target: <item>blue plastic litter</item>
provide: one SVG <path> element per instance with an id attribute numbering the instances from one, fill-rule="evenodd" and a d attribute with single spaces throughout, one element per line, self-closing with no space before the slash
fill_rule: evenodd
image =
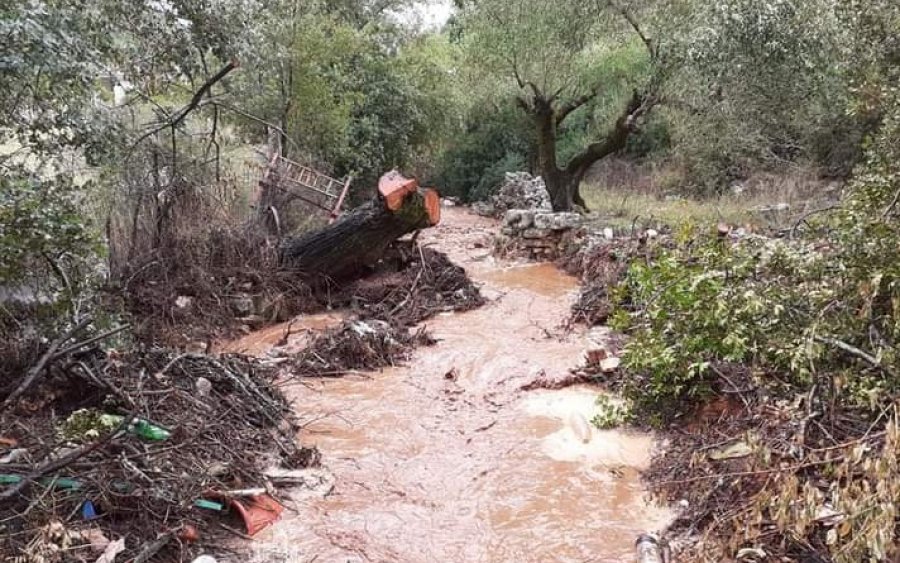
<path id="1" fill-rule="evenodd" d="M 92 520 L 98 517 L 95 507 L 91 500 L 85 500 L 82 506 L 82 515 L 83 519 L 88 520 Z"/>

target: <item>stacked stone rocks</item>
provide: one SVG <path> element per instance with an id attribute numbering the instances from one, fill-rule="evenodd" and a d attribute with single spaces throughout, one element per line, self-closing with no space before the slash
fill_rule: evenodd
<path id="1" fill-rule="evenodd" d="M 477 203 L 472 206 L 473 210 L 482 215 L 502 218 L 505 212 L 511 209 L 528 209 L 548 212 L 552 211 L 550 199 L 545 183 L 541 177 L 534 177 L 526 172 L 506 173 L 504 182 L 493 196 L 490 201 Z"/>
<path id="2" fill-rule="evenodd" d="M 519 254 L 533 260 L 553 260 L 567 253 L 567 246 L 574 243 L 579 234 L 582 217 L 575 213 L 557 213 L 527 209 L 509 209 L 504 216 L 504 224 L 495 246 L 509 253 Z"/>

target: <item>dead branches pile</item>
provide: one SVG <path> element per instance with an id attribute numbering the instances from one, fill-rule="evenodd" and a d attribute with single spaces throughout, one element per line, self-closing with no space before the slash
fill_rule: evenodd
<path id="1" fill-rule="evenodd" d="M 135 331 L 140 340 L 182 347 L 193 340 L 226 335 L 245 323 L 251 325 L 285 320 L 293 315 L 319 308 L 321 304 L 308 286 L 291 274 L 279 270 L 275 245 L 251 227 L 223 227 L 205 231 L 201 229 L 173 238 L 142 260 L 130 261 L 118 274 L 120 295 L 128 312 L 136 319 Z"/>
<path id="2" fill-rule="evenodd" d="M 61 338 L 47 348 L 41 360 L 6 396 L 0 411 L 0 553 L 20 554 L 28 561 L 94 561 L 101 553 L 118 550 L 132 560 L 184 560 L 225 532 L 218 524 L 227 523 L 227 511 L 214 501 L 222 491 L 260 487 L 272 489 L 262 471 L 281 462 L 288 465 L 302 457 L 293 437 L 294 427 L 288 405 L 272 382 L 273 371 L 242 357 L 210 357 L 155 349 L 125 353 L 103 352 L 89 345 L 65 345 L 69 338 Z M 84 322 L 75 327 L 81 332 L 88 328 Z"/>
<path id="3" fill-rule="evenodd" d="M 410 351 L 415 347 L 435 344 L 434 340 L 424 328 L 413 330 L 395 326 L 383 321 L 371 320 L 369 321 L 349 321 L 316 337 L 306 349 L 296 356 L 291 374 L 297 377 L 317 377 L 339 376 L 354 370 L 372 370 L 395 365 L 407 359 Z"/>
<path id="4" fill-rule="evenodd" d="M 674 543 L 679 558 L 688 561 L 733 559 L 747 563 L 766 561 L 859 561 L 855 556 L 842 559 L 829 559 L 826 555 L 836 539 L 857 542 L 855 547 L 864 549 L 867 542 L 886 553 L 892 552 L 898 527 L 893 513 L 881 510 L 898 494 L 896 458 L 898 430 L 897 412 L 884 412 L 882 423 L 862 418 L 858 412 L 830 407 L 814 391 L 793 401 L 773 399 L 747 388 L 735 390 L 725 383 L 721 396 L 700 408 L 689 423 L 667 431 L 668 446 L 654 460 L 645 477 L 655 493 L 681 510 L 664 535 Z M 863 526 L 872 532 L 853 541 L 847 534 L 856 526 Z"/>
<path id="5" fill-rule="evenodd" d="M 405 327 L 415 325 L 441 312 L 471 310 L 485 303 L 479 292 L 461 267 L 452 263 L 444 254 L 428 248 L 414 247 L 401 257 L 402 264 L 396 273 L 377 274 L 348 286 L 345 291 L 362 319 L 377 319 L 390 322 L 395 325 Z"/>
<path id="6" fill-rule="evenodd" d="M 453 263 L 442 253 L 421 247 L 405 248 L 398 243 L 393 250 L 391 267 L 399 270 L 376 273 L 345 288 L 337 299 L 343 300 L 355 314 L 355 318 L 319 336 L 295 358 L 292 373 L 296 376 L 338 376 L 350 370 L 370 370 L 394 365 L 406 359 L 412 348 L 435 343 L 424 327 L 415 328 L 418 324 L 441 312 L 470 310 L 483 304 L 484 300 L 463 269 Z"/>

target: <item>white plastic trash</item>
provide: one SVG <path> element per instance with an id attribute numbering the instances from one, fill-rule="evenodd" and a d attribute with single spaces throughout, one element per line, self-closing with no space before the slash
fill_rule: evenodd
<path id="1" fill-rule="evenodd" d="M 574 412 L 570 415 L 569 422 L 574 434 L 581 443 L 586 444 L 590 442 L 592 435 L 592 431 L 590 426 L 584 416 L 576 412 Z"/>
<path id="2" fill-rule="evenodd" d="M 199 377 L 195 383 L 198 396 L 204 397 L 209 395 L 212 389 L 212 383 L 207 379 L 203 377 Z"/>
<path id="3" fill-rule="evenodd" d="M 665 552 L 658 538 L 652 534 L 642 534 L 637 540 L 635 546 L 636 547 L 637 563 L 666 563 Z"/>

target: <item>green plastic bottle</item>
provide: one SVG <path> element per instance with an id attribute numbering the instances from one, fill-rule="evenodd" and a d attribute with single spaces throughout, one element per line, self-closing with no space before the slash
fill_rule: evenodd
<path id="1" fill-rule="evenodd" d="M 170 437 L 170 433 L 166 430 L 141 419 L 137 419 L 130 425 L 129 430 L 133 433 L 148 440 L 159 441 L 164 441 Z"/>
<path id="2" fill-rule="evenodd" d="M 170 432 L 151 423 L 142 419 L 134 419 L 128 427 L 128 432 L 146 439 L 156 441 L 164 441 L 170 437 Z M 112 415 L 106 414 L 102 416 L 104 423 L 110 426 L 120 425 L 124 417 L 117 415 Z"/>

